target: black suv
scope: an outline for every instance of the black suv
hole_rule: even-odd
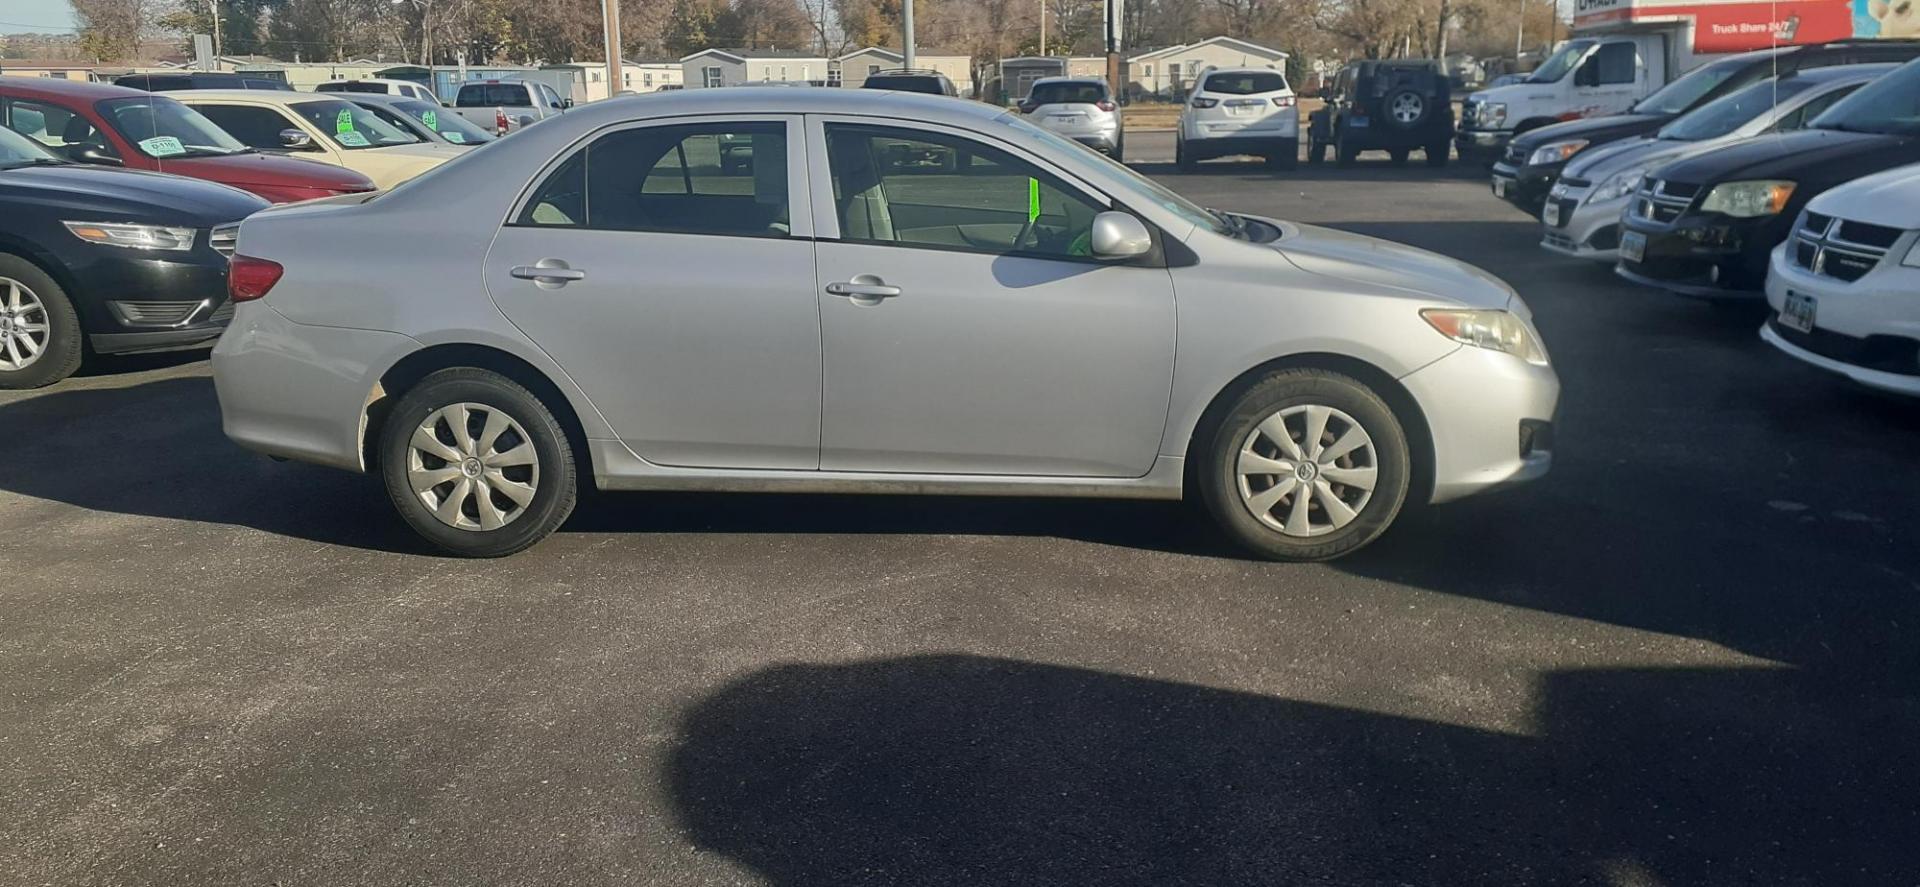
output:
[[[1771,250],[1786,239],[1802,209],[1819,193],[1863,176],[1920,161],[1920,60],[1907,64],[1856,91],[1816,118],[1806,130],[1762,136],[1678,161],[1650,172],[1624,215],[1617,271],[1623,277],[1685,295],[1718,299],[1763,297]],[[1866,273],[1899,237],[1899,229],[1849,223],[1847,258],[1828,258],[1824,270],[1847,281]]]
[[[947,76],[935,70],[911,69],[902,68],[869,74],[861,84],[862,89],[880,89],[954,97],[958,94],[956,88]]]
[[[1342,69],[1324,94],[1327,105],[1309,116],[1309,163],[1322,163],[1331,148],[1341,166],[1351,164],[1363,150],[1386,150],[1396,164],[1405,162],[1413,149],[1423,150],[1428,166],[1445,166],[1451,147],[1454,119],[1451,102],[1451,81],[1433,60],[1403,59],[1359,61]]]
[[[123,75],[113,81],[115,85],[153,92],[204,89],[254,89],[294,91],[286,81],[267,75],[250,76],[224,72],[184,72],[180,73],[147,73]]]
[[[1536,128],[1515,136],[1491,171],[1493,192],[1532,217],[1540,216],[1549,192],[1567,161],[1582,151],[1620,140],[1650,134],[1681,115],[1759,80],[1800,70],[1861,63],[1901,63],[1920,57],[1920,41],[1872,39],[1784,47],[1741,54],[1705,64],[1663,87],[1622,114],[1583,119]]]

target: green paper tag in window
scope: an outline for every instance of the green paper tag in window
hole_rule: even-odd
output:
[[[363,134],[353,131],[344,131],[334,136],[340,144],[350,147],[365,147],[370,145],[368,138]]]
[[[178,138],[170,136],[161,136],[141,140],[136,144],[147,154],[157,158],[185,154],[186,150]]]
[[[456,144],[461,144],[465,142],[465,135],[457,131],[449,131],[441,133],[442,137],[448,142]]]
[[[336,133],[343,134],[353,132],[354,126],[351,110],[343,109],[338,114],[336,118]]]
[[[433,110],[428,110],[422,113],[421,118],[422,123],[430,129],[438,130],[438,119],[437,112]]]

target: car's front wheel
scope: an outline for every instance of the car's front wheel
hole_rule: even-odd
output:
[[[62,287],[37,266],[17,256],[0,254],[0,389],[14,390],[39,388],[66,378],[78,369],[84,352],[80,319]]]
[[[499,557],[522,551],[550,535],[572,513],[577,497],[574,457],[561,424],[537,396],[505,376],[481,368],[456,368],[434,372],[402,396],[383,423],[380,445],[381,470],[390,497],[405,521],[428,541],[452,554],[467,557]]]
[[[1301,561],[1326,560],[1349,554],[1378,538],[1399,514],[1409,492],[1410,450],[1400,421],[1377,393],[1351,376],[1320,369],[1297,368],[1275,371],[1242,390],[1217,423],[1202,454],[1198,480],[1206,506],[1217,521],[1236,541],[1265,558]]]

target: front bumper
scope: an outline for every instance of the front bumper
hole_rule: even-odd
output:
[[[1623,278],[1685,296],[1707,299],[1759,299],[1764,293],[1768,254],[1785,235],[1784,225],[1790,222],[1777,216],[1743,219],[1716,214],[1706,215],[1690,210],[1668,224],[1646,219],[1628,211],[1622,221],[1622,241],[1637,234],[1646,240],[1640,261],[1630,261],[1623,250],[1615,271]]]
[[[1544,166],[1521,165],[1517,167],[1503,161],[1492,166],[1490,184],[1495,194],[1523,212],[1538,218],[1545,205],[1549,193],[1559,175],[1562,165]]]
[[[1435,474],[1431,502],[1440,503],[1504,485],[1536,479],[1546,474],[1552,463],[1552,424],[1561,387],[1552,367],[1531,364],[1507,354],[1470,346],[1463,347],[1399,380],[1420,406],[1432,437]]]
[[[222,334],[232,313],[227,301],[227,258],[203,243],[185,252],[158,253],[104,246],[85,248],[85,261],[70,263],[67,269],[73,281],[72,296],[93,350],[98,353],[113,354],[183,348],[207,343]]]
[[[1513,136],[1512,130],[1470,130],[1462,129],[1455,134],[1454,141],[1456,149],[1462,157],[1474,157],[1487,158],[1496,157],[1503,153]]]
[[[1849,377],[1861,385],[1905,395],[1920,396],[1920,312],[1912,308],[1914,293],[1920,292],[1920,270],[1886,260],[1859,280],[1848,282],[1805,269],[1791,261],[1785,246],[1772,251],[1766,294],[1773,313],[1760,336],[1776,348],[1804,362]],[[1814,330],[1809,334],[1780,325],[1778,317],[1789,293],[1811,297],[1815,301]],[[1896,248],[1889,256],[1905,255]]]
[[[1587,203],[1592,188],[1567,188],[1562,181],[1550,191],[1546,206],[1558,206],[1559,221],[1557,225],[1546,224],[1544,206],[1542,248],[1555,253],[1580,259],[1610,263],[1617,261],[1621,219],[1628,200],[1624,197],[1599,203]]]

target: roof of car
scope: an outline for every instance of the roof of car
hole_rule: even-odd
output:
[[[336,80],[327,81],[319,85],[359,83],[387,85],[395,85],[418,86],[424,88],[424,84],[411,81],[389,78],[343,78]]]
[[[1276,68],[1265,66],[1218,66],[1205,70],[1204,74],[1223,73],[1227,74],[1242,73],[1282,73]]]
[[[1105,78],[1097,76],[1056,76],[1052,77],[1039,78],[1033,81],[1033,85],[1060,83],[1095,83],[1106,86]]]
[[[305,101],[342,101],[342,94],[304,92],[280,90],[238,89],[193,89],[169,91],[168,96],[189,103],[194,100],[229,100],[265,104],[287,105]]]
[[[1885,62],[1865,64],[1836,65],[1796,70],[1784,76],[1818,83],[1847,82],[1863,79],[1874,79],[1899,67],[1899,63]]]
[[[564,117],[585,122],[610,117],[609,122],[645,115],[649,117],[717,113],[803,113],[873,115],[974,125],[1006,114],[1004,109],[983,103],[912,92],[878,89],[800,89],[754,86],[719,89],[694,89],[623,96],[577,106]]]
[[[10,94],[43,98],[63,98],[87,101],[150,94],[141,90],[104,83],[35,77],[0,76],[0,86],[6,89]]]
[[[352,102],[370,102],[385,105],[394,105],[402,103],[425,103],[423,99],[410,95],[402,95],[385,93],[350,92],[320,93],[329,97],[335,97]]]

